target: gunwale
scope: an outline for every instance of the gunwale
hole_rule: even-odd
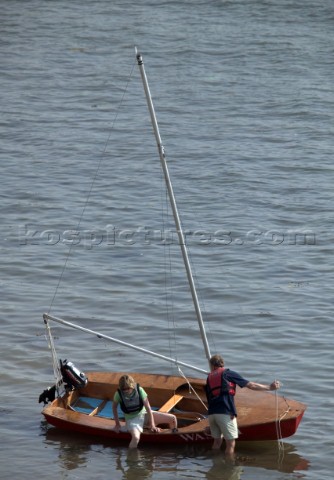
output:
[[[205,380],[197,378],[186,378],[161,374],[150,374],[134,372],[130,373],[146,391],[152,405],[159,410],[175,394],[183,396],[177,405],[180,418],[193,415],[194,419],[191,423],[180,427],[176,433],[164,428],[159,434],[153,433],[145,429],[141,437],[141,442],[150,443],[206,443],[212,441],[206,416],[206,397],[204,389]],[[285,438],[294,434],[303,416],[306,407],[303,403],[268,392],[256,392],[237,387],[236,404],[238,412],[238,427],[240,432],[239,441],[260,440],[277,440],[278,436]],[[130,434],[124,431],[117,433],[112,430],[116,422],[111,418],[101,417],[95,414],[88,414],[77,411],[72,407],[74,401],[82,395],[86,397],[97,398],[102,402],[111,401],[118,386],[118,378],[126,372],[87,372],[88,382],[84,388],[67,393],[64,397],[58,397],[52,403],[45,406],[42,412],[48,422],[55,427],[86,434],[120,440],[129,440]],[[195,390],[196,395],[190,389],[187,380]]]

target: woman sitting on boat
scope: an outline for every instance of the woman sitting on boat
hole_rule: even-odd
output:
[[[138,445],[144,427],[148,427],[153,432],[160,432],[160,429],[155,424],[168,424],[172,430],[177,430],[177,419],[173,414],[152,411],[147,395],[144,389],[138,385],[130,375],[122,375],[119,380],[119,387],[114,396],[113,403],[113,412],[115,423],[114,431],[119,433],[121,427],[117,410],[118,404],[120,404],[120,407],[124,414],[127,429],[131,436],[129,448],[136,448]]]

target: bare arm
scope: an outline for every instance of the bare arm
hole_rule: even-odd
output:
[[[248,382],[246,385],[246,387],[252,390],[263,391],[268,391],[277,390],[279,389],[281,385],[279,381],[277,379],[270,384],[271,385],[267,384],[268,385],[261,384],[254,382]]]
[[[118,405],[118,402],[113,401],[112,410],[113,410],[113,414],[115,422],[115,428],[114,428],[117,433],[118,433],[121,426],[120,423],[117,409]]]
[[[155,423],[153,413],[147,396],[146,398],[143,402],[146,409],[149,420],[149,427],[150,427],[152,431],[161,431],[155,425]]]

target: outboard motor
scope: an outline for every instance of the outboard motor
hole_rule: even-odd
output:
[[[53,387],[49,387],[42,392],[39,397],[39,403],[44,402],[44,406],[45,405],[50,401],[53,402],[51,401],[55,400],[56,390],[56,385],[51,386]]]
[[[88,379],[85,374],[78,369],[72,362],[66,360],[62,361],[60,359],[60,367],[63,380],[66,386],[70,389],[77,389],[85,387],[88,383]]]
[[[60,367],[61,373],[66,391],[74,390],[85,387],[88,383],[88,379],[85,374],[78,369],[72,362],[65,360],[64,361],[60,360]],[[39,399],[39,403],[44,402],[44,405],[55,400],[56,396],[56,385],[51,386],[53,387],[49,387],[40,394]]]

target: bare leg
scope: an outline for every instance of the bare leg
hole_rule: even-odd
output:
[[[226,447],[225,452],[226,456],[230,457],[231,459],[234,455],[235,445],[235,441],[234,439],[232,440],[226,440]]]
[[[151,413],[153,413],[154,420],[156,425],[163,424],[168,424],[170,429],[174,429],[177,428],[177,421],[176,416],[172,414],[155,411]]]
[[[130,450],[132,448],[137,448],[140,438],[141,433],[136,429],[130,431],[132,439],[131,437],[131,440],[129,446]]]
[[[222,437],[220,438],[214,438],[214,441],[212,447],[213,450],[218,450],[220,449],[222,444],[223,439]]]

